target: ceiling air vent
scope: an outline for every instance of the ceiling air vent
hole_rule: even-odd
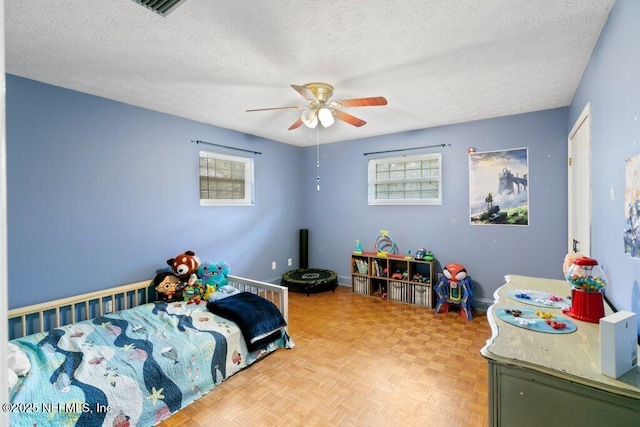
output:
[[[137,3],[163,16],[167,15],[172,11],[176,9],[179,5],[183,3],[188,0],[132,0]]]

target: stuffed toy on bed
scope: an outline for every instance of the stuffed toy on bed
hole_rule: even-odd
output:
[[[192,304],[194,303],[199,304],[203,298],[204,294],[205,288],[201,286],[196,280],[195,282],[186,285],[183,290],[183,300],[188,304]]]
[[[183,283],[193,284],[197,278],[196,274],[200,265],[200,261],[193,251],[190,250],[178,255],[174,258],[169,259],[166,261],[177,277],[179,277]]]
[[[159,298],[166,302],[171,302],[182,299],[182,281],[173,272],[167,271],[165,272],[161,272],[156,275],[153,281],[154,286]]]
[[[216,288],[226,285],[228,283],[227,279],[230,269],[228,264],[224,261],[220,261],[214,264],[212,263],[204,263],[199,266],[197,273],[198,279],[203,286],[210,285]]]
[[[228,283],[227,276],[230,270],[229,265],[224,261],[220,261],[214,264],[205,262],[201,264],[197,273],[198,279],[197,281],[204,290],[204,295],[202,299],[209,300],[212,294],[217,291],[220,287],[224,286]]]
[[[210,285],[205,285],[205,291],[203,296],[203,300],[208,301],[212,294],[213,295],[216,291],[216,286]]]

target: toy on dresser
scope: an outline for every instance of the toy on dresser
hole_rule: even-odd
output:
[[[593,323],[598,323],[601,318],[605,316],[604,307],[603,292],[607,282],[607,278],[603,270],[595,259],[583,256],[576,256],[570,257],[569,255],[565,258],[564,271],[566,280],[572,285],[572,304],[570,308],[563,310],[564,314],[576,319]]]

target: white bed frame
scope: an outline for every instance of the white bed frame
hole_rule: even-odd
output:
[[[156,300],[152,281],[148,280],[104,290],[27,306],[9,310],[8,314],[9,326],[14,333],[8,338],[16,338],[58,327],[103,315],[113,311],[135,307],[142,304]],[[233,286],[239,290],[256,294],[274,303],[288,323],[288,288],[282,286],[240,277],[228,275],[228,284]],[[15,332],[13,328],[21,330]]]

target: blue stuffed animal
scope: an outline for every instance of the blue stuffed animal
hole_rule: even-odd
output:
[[[214,287],[213,291],[227,284],[228,283],[227,276],[230,270],[228,264],[224,261],[220,261],[214,264],[212,263],[202,263],[199,267],[197,273],[199,285],[203,288],[210,292],[211,287]]]
[[[203,299],[209,301],[214,301],[222,299],[240,292],[238,289],[228,284],[227,276],[230,271],[229,265],[224,261],[220,261],[214,264],[210,263],[205,263],[201,264],[198,270],[198,280],[205,292]]]

